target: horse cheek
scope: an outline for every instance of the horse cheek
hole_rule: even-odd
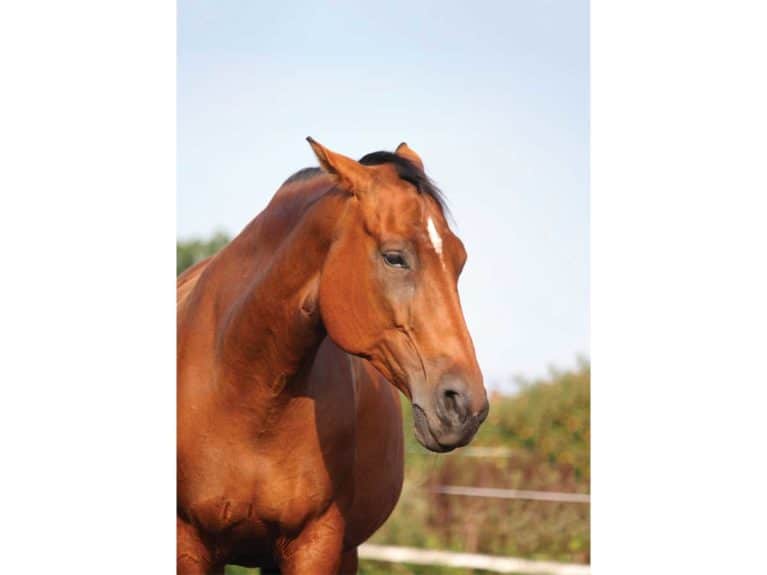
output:
[[[346,352],[358,355],[364,355],[369,352],[371,344],[370,338],[365,336],[366,319],[364,315],[364,303],[360,301],[360,291],[364,291],[364,287],[359,285],[361,278],[355,274],[347,273],[343,266],[331,265],[335,262],[328,262],[323,272],[320,283],[319,296],[319,307],[323,323],[330,338]]]

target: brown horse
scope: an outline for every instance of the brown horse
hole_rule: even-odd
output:
[[[403,431],[398,389],[412,402],[416,438],[431,451],[445,452],[468,443],[488,413],[487,397],[457,294],[457,280],[467,256],[462,243],[447,226],[441,195],[424,174],[421,159],[403,142],[395,153],[377,152],[356,161],[331,151],[308,138],[322,168],[303,169],[286,181],[265,209],[221,253],[192,267],[178,279],[178,463],[177,570],[183,574],[220,573],[228,562],[289,574],[324,574],[357,572],[357,548],[385,521],[399,498],[403,476]]]

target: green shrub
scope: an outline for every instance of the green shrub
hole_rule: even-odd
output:
[[[185,270],[199,261],[216,253],[230,241],[229,237],[223,232],[217,232],[208,240],[193,239],[182,241],[177,241],[177,275],[179,275]]]

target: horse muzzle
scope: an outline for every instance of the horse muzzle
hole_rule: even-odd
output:
[[[441,380],[430,401],[421,402],[416,400],[412,403],[416,439],[429,450],[437,452],[446,452],[467,445],[489,413],[489,404],[483,387],[481,397],[474,398],[466,383],[456,377],[446,377]]]

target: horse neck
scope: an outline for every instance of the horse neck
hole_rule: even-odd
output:
[[[250,398],[259,405],[290,391],[288,385],[296,374],[311,362],[325,334],[317,308],[317,293],[320,271],[345,204],[343,195],[331,189],[318,190],[315,183],[315,190],[298,190],[284,201],[273,201],[259,218],[232,247],[231,259],[236,262],[256,261],[245,280],[240,282],[241,288],[230,301],[218,330],[216,346],[216,372],[225,392],[239,404]]]

